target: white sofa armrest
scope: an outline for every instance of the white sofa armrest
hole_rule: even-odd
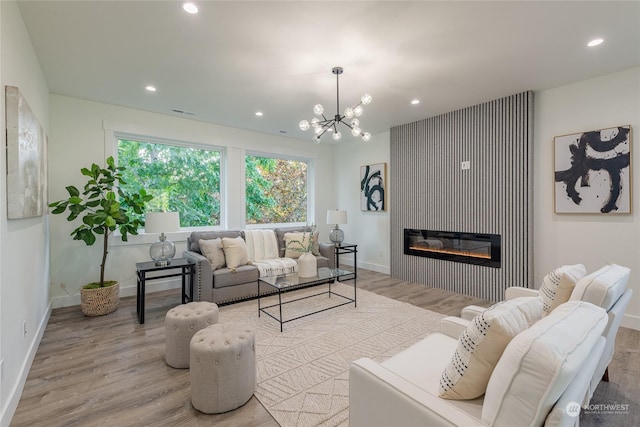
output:
[[[440,332],[458,341],[458,339],[469,323],[469,320],[463,319],[459,317],[447,316],[441,320],[440,326],[442,330]]]
[[[461,316],[460,317],[465,320],[471,320],[477,315],[485,311],[488,308],[484,307],[475,305],[469,305],[471,306],[464,307],[461,312]]]
[[[483,425],[479,419],[473,417],[444,400],[420,388],[367,357],[354,361],[350,366],[349,383],[349,427],[428,426],[461,426],[474,427]]]
[[[534,289],[527,288],[514,286],[515,287],[508,287],[505,291],[505,300],[510,300],[521,297],[535,297],[539,296],[539,291]]]

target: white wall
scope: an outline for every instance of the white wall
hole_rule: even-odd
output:
[[[632,211],[632,215],[559,215],[554,213],[553,148],[553,138],[556,136],[623,125],[632,125],[632,167],[640,164],[640,150],[634,139],[640,130],[640,67],[621,72],[538,93],[535,100],[534,197],[534,225],[535,283],[540,283],[545,274],[558,265],[582,262],[590,273],[607,263],[612,262],[629,267],[632,271],[629,283],[634,293],[622,325],[640,330],[640,209],[638,193],[640,189],[640,172],[632,170]]]
[[[18,403],[31,361],[36,351],[50,312],[50,296],[48,283],[49,269],[47,216],[8,221],[6,203],[6,151],[2,148],[0,155],[0,357],[3,362],[0,392],[0,425],[8,425]],[[17,86],[48,135],[49,131],[49,91],[15,1],[0,1],[0,73],[1,87],[0,116],[2,139],[1,147],[5,147],[5,85]],[[27,334],[23,335],[23,322],[26,322]]]
[[[387,163],[387,186],[390,174],[390,132],[373,135],[369,143],[357,140],[336,144],[334,154],[336,181],[337,204],[334,208],[348,211],[348,224],[341,226],[345,234],[345,242],[358,244],[358,266],[364,268],[388,274],[390,273],[390,227],[389,211],[377,212],[360,211],[360,167],[368,164]],[[345,256],[345,260],[350,259]],[[387,194],[387,203],[389,199]]]
[[[226,186],[229,202],[226,208],[228,219],[227,227],[236,229],[244,227],[244,153],[248,150],[311,158],[317,175],[322,178],[314,183],[309,197],[315,196],[315,218],[309,218],[309,222],[316,222],[321,233],[327,237],[329,228],[324,223],[324,215],[327,209],[334,205],[333,150],[329,145],[237,129],[52,94],[50,106],[51,117],[50,158],[50,199],[54,201],[66,197],[66,185],[83,186],[84,181],[79,169],[90,166],[92,162],[103,164],[106,157],[115,154],[113,142],[109,136],[114,130],[222,147],[225,151],[227,175]],[[98,279],[101,248],[98,244],[90,247],[70,238],[69,233],[79,224],[66,222],[66,215],[51,216],[51,289],[54,307],[79,304],[79,290],[82,285]],[[131,236],[128,243],[123,243],[117,238],[112,239],[106,270],[107,278],[121,283],[121,295],[135,295],[135,262],[148,261],[149,244],[158,236]],[[187,231],[167,236],[176,244],[178,255],[185,250]],[[150,291],[176,286],[177,281],[166,283],[150,282]]]

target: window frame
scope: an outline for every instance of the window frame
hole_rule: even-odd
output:
[[[218,151],[220,156],[220,224],[212,226],[208,225],[185,227],[181,227],[179,232],[171,233],[179,239],[186,238],[194,231],[204,231],[221,230],[225,229],[226,219],[226,169],[226,149],[220,146],[169,138],[160,137],[122,131],[112,130],[113,143],[112,152],[117,166],[118,162],[118,156],[119,140],[124,139],[153,144],[166,145],[189,148],[201,149],[211,151]],[[146,231],[139,230],[139,235],[146,235]]]
[[[247,175],[245,168],[244,172],[244,193],[245,191],[244,221],[246,229],[274,228],[304,226],[315,223],[314,212],[314,193],[313,191],[315,179],[315,158],[277,153],[271,153],[254,150],[245,150],[243,162],[243,166],[246,168],[246,157],[248,156],[269,158],[273,159],[290,160],[307,164],[307,171],[306,188],[307,192],[306,197],[306,222],[276,223],[252,224],[247,224],[246,193],[246,179]]]

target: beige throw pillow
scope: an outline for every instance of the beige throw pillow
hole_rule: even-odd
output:
[[[219,269],[224,267],[226,263],[225,256],[222,244],[222,240],[219,238],[214,239],[206,240],[199,240],[199,245],[203,255],[208,259],[211,265],[213,270]]]
[[[299,258],[306,250],[309,246],[309,240],[311,237],[309,232],[290,232],[284,234],[285,248],[285,257],[295,259]]]
[[[558,306],[568,301],[572,293],[577,282],[587,275],[585,266],[580,263],[575,265],[568,265],[560,267],[550,272],[543,278],[539,293],[543,301],[543,309],[546,316]]]
[[[223,248],[227,266],[228,268],[233,269],[249,263],[247,252],[246,243],[242,237],[231,238],[225,237],[222,241]]]
[[[441,375],[439,396],[443,398],[460,400],[474,399],[484,394],[494,368],[511,339],[541,318],[543,313],[541,297],[522,297],[498,303],[476,316],[462,333],[452,359]]]

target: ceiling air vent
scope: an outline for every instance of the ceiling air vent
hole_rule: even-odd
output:
[[[175,113],[186,115],[193,116],[196,114],[194,113],[178,109],[172,109],[171,111]]]

